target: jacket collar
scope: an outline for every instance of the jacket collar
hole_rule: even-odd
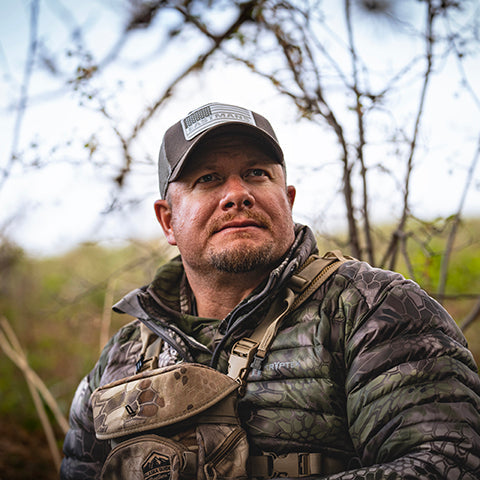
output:
[[[113,306],[113,310],[119,313],[124,313],[143,319],[154,316],[163,311],[170,316],[176,316],[192,312],[194,301],[193,295],[188,285],[180,255],[159,267],[151,284],[134,290],[128,294]],[[237,306],[225,320],[227,329],[232,323],[232,317],[236,317],[237,310],[248,311],[271,294],[279,290],[307,259],[310,255],[318,252],[314,235],[309,227],[296,223],[295,228],[296,237],[292,246],[280,265],[273,270],[267,279],[251,294]]]
[[[113,307],[114,311],[131,315],[139,319],[145,323],[158,334],[162,331],[168,331],[180,341],[174,346],[180,348],[180,344],[188,345],[196,350],[205,350],[205,346],[197,338],[193,338],[191,331],[185,332],[185,325],[193,320],[192,309],[194,300],[185,275],[181,258],[178,256],[161,266],[158,270],[152,283],[129,293]],[[218,326],[218,330],[223,338],[217,348],[217,353],[213,354],[212,365],[215,366],[222,349],[230,338],[240,336],[246,330],[254,328],[257,321],[286,284],[290,278],[307,259],[310,255],[318,252],[314,235],[308,226],[295,224],[295,240],[280,265],[273,270],[267,279],[235,308]],[[189,350],[184,346],[181,350]]]

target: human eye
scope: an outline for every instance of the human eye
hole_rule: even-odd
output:
[[[266,170],[259,168],[254,168],[248,171],[247,176],[254,177],[259,177],[268,176]]]
[[[213,182],[216,178],[216,176],[212,173],[208,173],[203,175],[198,178],[197,183],[208,183]]]

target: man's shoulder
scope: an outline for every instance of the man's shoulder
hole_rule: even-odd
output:
[[[137,319],[134,319],[119,328],[111,337],[105,346],[102,355],[109,352],[116,346],[122,345],[126,343],[139,340],[140,336],[140,326],[141,322]]]
[[[417,284],[412,281],[407,279],[400,273],[372,266],[364,261],[349,261],[340,266],[336,273],[335,277],[329,285],[329,290],[335,295],[350,299],[353,298],[357,301],[363,300],[371,308],[386,292],[395,289],[411,289],[420,290]]]
[[[110,339],[104,348],[95,367],[90,376],[92,390],[101,385],[104,385],[120,378],[126,377],[133,374],[136,359],[141,349],[140,328],[140,320],[133,320],[119,329]]]
[[[405,281],[406,279],[400,273],[373,266],[366,262],[361,260],[346,261],[338,270],[338,273],[344,277],[347,280],[355,284],[367,281],[388,282],[393,280],[400,281]]]

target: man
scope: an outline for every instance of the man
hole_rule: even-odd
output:
[[[480,479],[480,383],[475,363],[458,328],[443,308],[412,282],[395,273],[376,269],[360,261],[346,261],[303,303],[284,317],[262,362],[250,370],[243,393],[238,400],[238,413],[250,447],[249,478],[300,477],[338,479]],[[158,367],[196,361],[226,374],[231,348],[238,340],[251,335],[273,303],[284,294],[285,286],[317,250],[311,229],[293,222],[291,212],[296,190],[286,184],[284,156],[268,120],[241,107],[212,103],[196,110],[166,131],[159,156],[160,199],[155,204],[156,215],[169,243],[177,246],[181,255],[160,268],[152,283],[127,295],[114,309],[139,318],[121,329],[106,346],[94,370],[80,383],[71,408],[70,429],[65,441],[62,479],[98,478],[111,443],[96,439],[90,395],[98,387],[134,374],[142,345],[139,324],[144,323],[163,340]]]

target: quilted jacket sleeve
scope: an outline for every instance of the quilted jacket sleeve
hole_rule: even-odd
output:
[[[330,476],[329,480],[371,479],[380,480],[432,479],[471,480],[480,478],[480,382],[475,363],[462,334],[446,311],[415,284],[396,274],[367,267],[359,269],[349,287],[345,289],[340,301],[345,320],[345,351],[347,411],[351,439],[364,467],[359,469]]]
[[[109,445],[104,441],[100,441],[96,439],[94,430],[91,406],[89,400],[90,396],[92,392],[89,383],[89,377],[85,377],[78,386],[70,411],[70,429],[66,435],[63,448],[64,452],[64,458],[62,462],[60,478],[63,480],[83,480],[100,478],[101,469],[109,450]]]
[[[70,411],[70,429],[65,437],[63,449],[64,453],[60,476],[61,480],[87,480],[100,478],[101,471],[106,458],[110,450],[110,444],[106,441],[96,440],[90,396],[96,388],[134,373],[135,364],[140,348],[138,321],[134,321],[125,326],[111,338],[105,347],[95,367],[80,383],[73,399]]]

